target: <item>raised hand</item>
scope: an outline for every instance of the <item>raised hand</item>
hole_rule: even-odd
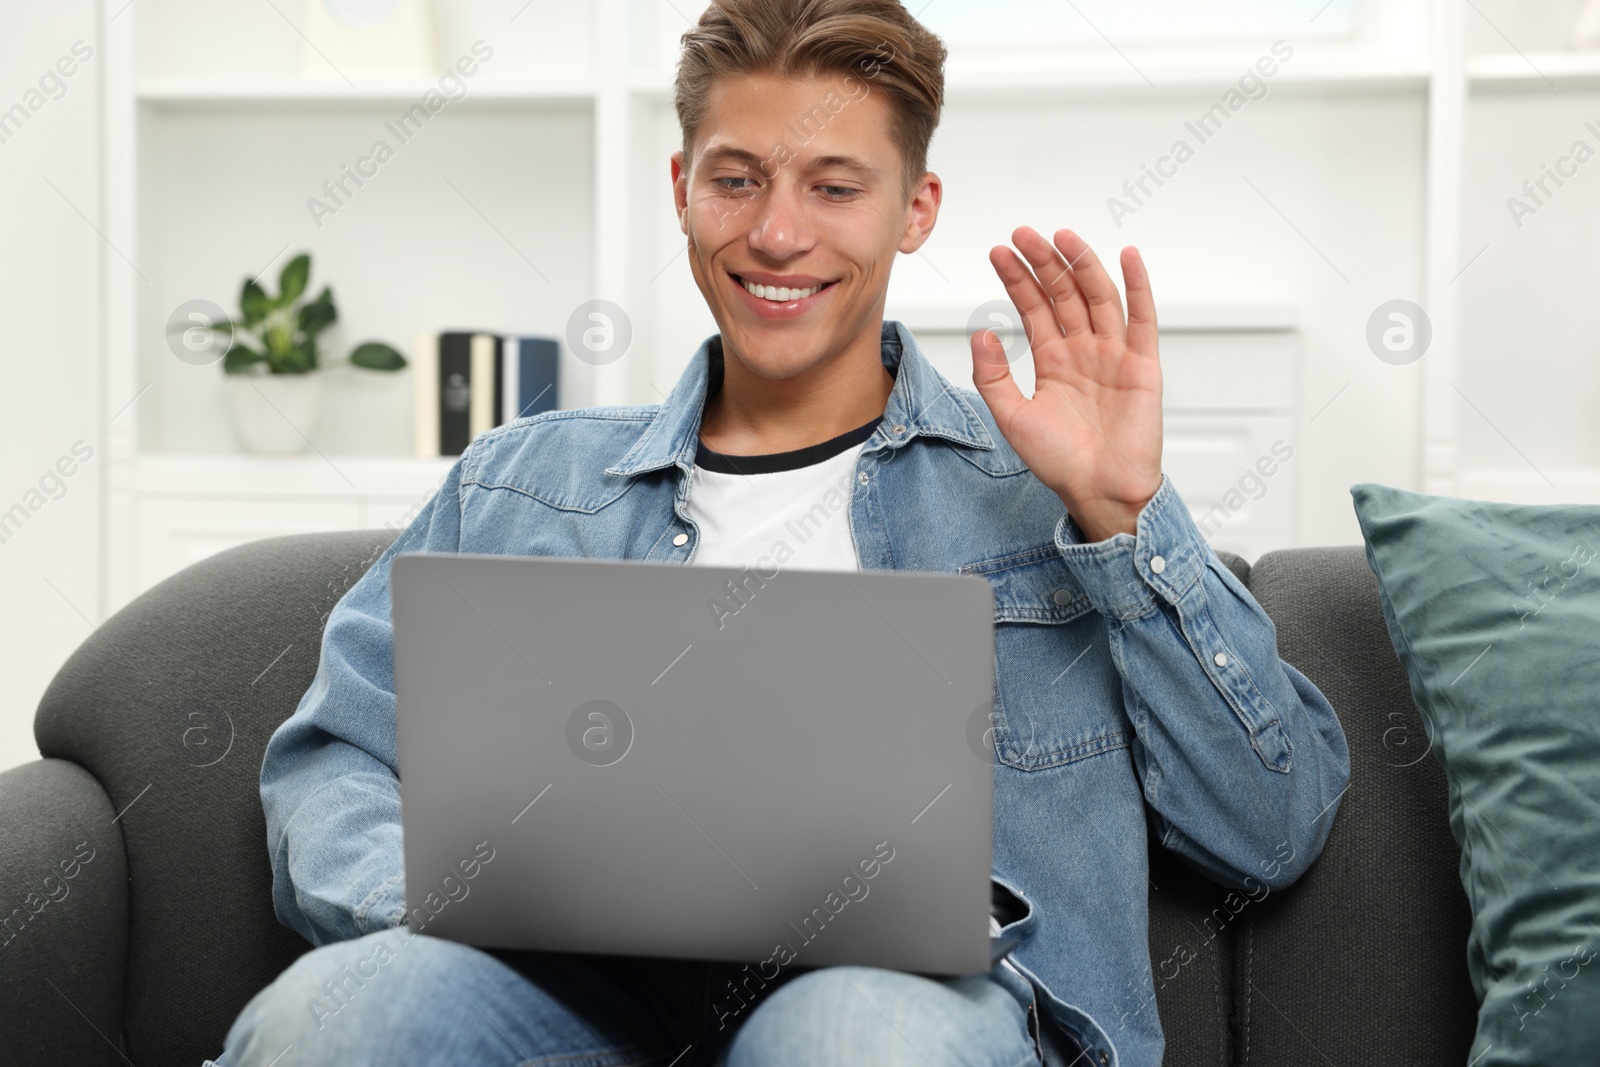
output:
[[[1138,514],[1159,487],[1161,478],[1162,428],[1161,382],[1155,309],[1147,272],[1138,251],[1131,246],[1122,251],[1121,264],[1128,301],[1127,321],[1116,286],[1090,247],[1070,229],[1056,231],[1053,244],[1030,227],[1021,227],[1011,237],[1026,262],[1004,244],[991,250],[990,260],[1020,314],[1035,366],[1035,392],[1025,398],[1012,378],[1002,343],[991,329],[972,334],[973,380],[1007,441],[1041,482],[1057,493],[1086,537],[1095,542],[1121,531],[1133,534]]]

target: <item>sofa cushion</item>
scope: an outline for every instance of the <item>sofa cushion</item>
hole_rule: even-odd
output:
[[[42,755],[72,761],[91,772],[110,796],[126,846],[129,926],[123,1023],[129,1059],[143,1067],[197,1063],[220,1052],[222,1038],[242,1007],[310,945],[277,922],[271,903],[271,876],[259,787],[261,759],[270,733],[293,712],[315,675],[324,620],[334,604],[393,539],[393,531],[378,530],[274,538],[220,553],[160,583],[110,618],[70,656],[43,696],[34,725]]]
[[[1419,494],[1366,482],[1351,489],[1393,645],[1405,667],[1414,699],[1430,722],[1434,756],[1449,778],[1449,827],[1463,850],[1459,872],[1474,915],[1465,958],[1480,1007],[1470,1061],[1479,1067],[1571,1062],[1600,1048],[1600,666],[1600,506],[1522,506]]]
[[[1245,1067],[1334,1063],[1394,1067],[1466,1064],[1475,1006],[1462,957],[1471,915],[1456,873],[1459,852],[1446,824],[1446,783],[1438,764],[1426,757],[1427,731],[1410,697],[1404,673],[1388,642],[1375,582],[1359,546],[1271,551],[1251,565],[1249,588],[1275,622],[1280,655],[1319,687],[1339,716],[1350,749],[1351,779],[1322,854],[1298,883],[1243,908],[1234,958],[1237,1062]]]

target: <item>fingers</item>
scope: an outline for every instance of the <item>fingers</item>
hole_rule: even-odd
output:
[[[973,378],[975,386],[1002,429],[1010,424],[1016,409],[1027,401],[1011,376],[1010,367],[1004,347],[997,335],[991,329],[976,331],[970,338],[974,363]]]
[[[1121,252],[1121,264],[1127,296],[1128,316],[1127,335],[1129,347],[1141,355],[1156,357],[1158,350],[1158,330],[1155,305],[1147,269],[1137,249],[1130,245]]]
[[[1091,323],[1096,334],[1107,339],[1121,339],[1125,330],[1121,300],[1114,283],[1091,248],[1071,230],[1061,229],[1054,236],[1055,244],[1074,270],[1075,282],[1087,301]]]
[[[1035,276],[1013,250],[1005,246],[997,246],[990,252],[990,261],[1004,285],[1008,295],[1021,314],[1026,335],[1031,345],[1036,348],[1049,339],[1062,337],[1062,325],[1058,320],[1047,293]]]
[[[1091,324],[1088,306],[1080,291],[1072,270],[1053,245],[1030,227],[1019,227],[1012,235],[1014,243],[1028,260],[1054,305],[1054,312],[1066,337],[1070,338],[1090,330]]]

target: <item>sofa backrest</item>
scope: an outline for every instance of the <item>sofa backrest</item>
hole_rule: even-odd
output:
[[[1360,546],[1272,551],[1251,565],[1249,588],[1276,625],[1280,656],[1307,676],[1329,699],[1340,718],[1351,753],[1351,778],[1323,853],[1298,883],[1246,907],[1238,916],[1232,964],[1236,1064],[1246,1067],[1329,1063],[1400,1067],[1466,1063],[1478,1013],[1465,962],[1472,914],[1461,881],[1459,846],[1449,830],[1446,780],[1387,634],[1375,579]]]

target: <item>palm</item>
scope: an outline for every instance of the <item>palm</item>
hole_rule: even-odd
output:
[[[1020,313],[1031,348],[1035,371],[1035,394],[1025,398],[1012,379],[1000,340],[989,330],[973,334],[974,381],[1004,436],[1038,479],[1057,493],[1086,533],[1126,526],[1121,517],[1136,515],[1159,486],[1162,442],[1161,381],[1153,300],[1144,266],[1135,249],[1125,250],[1122,262],[1130,312],[1126,323],[1115,286],[1089,247],[1068,230],[1057,231],[1055,246],[1026,226],[1012,236],[1028,263],[1003,246],[991,252],[991,261]]]

